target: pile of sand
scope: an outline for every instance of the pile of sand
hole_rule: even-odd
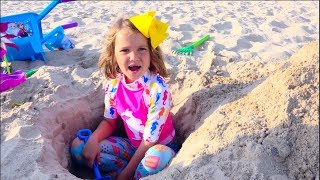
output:
[[[184,141],[182,148],[166,170],[147,179],[290,179],[319,179],[319,53],[319,42],[313,42],[305,46],[286,61],[266,65],[252,60],[246,61],[245,66],[237,65],[237,62],[230,64],[230,70],[233,66],[243,69],[244,77],[228,77],[214,76],[211,84],[206,84],[204,89],[191,94],[186,100],[175,106],[176,112],[174,119],[180,135]],[[266,73],[262,72],[272,65],[273,70]],[[194,76],[196,82],[205,76]],[[182,96],[177,92],[173,97]]]

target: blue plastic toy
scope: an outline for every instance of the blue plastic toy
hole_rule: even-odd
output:
[[[75,22],[67,24],[60,26],[59,26],[50,32],[49,34],[45,35],[44,39],[42,41],[47,48],[52,51],[55,50],[59,50],[72,49],[75,47],[74,45],[67,37],[64,33],[64,29],[75,27],[79,24]]]
[[[89,138],[90,137],[92,133],[90,129],[82,129],[80,130],[79,130],[77,134],[78,138],[84,141],[85,144]],[[102,177],[98,168],[97,162],[95,161],[94,160],[93,168],[95,175],[95,180],[110,180],[113,179],[109,176]]]
[[[65,48],[73,48],[74,46],[64,35],[63,29],[70,28],[78,25],[74,23],[59,26],[47,34],[45,36],[42,31],[41,21],[54,7],[60,3],[68,2],[73,0],[52,0],[52,2],[39,14],[32,12],[30,12],[1,17],[1,40],[7,40],[11,42],[6,44],[6,56],[8,61],[21,60],[19,61],[27,60],[31,59],[33,61],[37,59],[42,60],[45,62],[43,44],[50,50]],[[62,45],[64,39],[65,45]]]

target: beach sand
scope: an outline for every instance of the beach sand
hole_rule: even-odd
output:
[[[65,30],[65,33],[75,45],[74,49],[62,51],[45,52],[46,64],[42,60],[30,61],[12,61],[12,71],[19,70],[27,71],[37,67],[37,72],[20,85],[10,90],[1,93],[1,179],[84,179],[93,177],[92,171],[77,172],[70,158],[70,144],[79,129],[86,128],[95,129],[103,116],[104,80],[96,65],[103,46],[103,37],[113,22],[122,15],[132,15],[154,10],[158,19],[169,24],[169,37],[161,45],[168,69],[171,74],[167,80],[173,97],[174,124],[179,138],[183,144],[181,149],[166,169],[157,174],[143,179],[261,179],[275,180],[298,179],[319,179],[319,11],[319,1],[219,1],[215,2],[201,1],[73,1],[60,4],[42,20],[42,27],[45,33],[58,26],[73,21],[78,22],[78,27]],[[1,1],[1,17],[30,11],[40,13],[51,1]],[[193,56],[177,55],[171,51],[196,41],[208,33],[211,38],[193,51]]]

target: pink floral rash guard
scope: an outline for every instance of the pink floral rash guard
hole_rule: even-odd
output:
[[[104,116],[105,118],[114,119],[120,115],[124,122],[124,125],[128,136],[133,146],[138,147],[142,139],[147,141],[165,145],[171,141],[175,135],[175,131],[173,125],[170,111],[171,103],[171,95],[167,86],[163,80],[159,75],[153,74],[148,70],[141,78],[132,83],[126,84],[124,75],[118,74],[117,78],[108,80],[105,89],[105,107]]]

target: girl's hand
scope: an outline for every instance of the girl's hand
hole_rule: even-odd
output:
[[[98,164],[100,164],[100,147],[99,142],[107,137],[109,137],[115,128],[116,126],[117,119],[106,119],[102,120],[96,130],[94,131],[85,145],[82,153],[88,163],[88,166],[92,168],[94,163],[95,158]]]
[[[100,163],[100,149],[99,142],[94,136],[90,136],[90,137],[86,144],[85,145],[82,153],[83,155],[86,159],[88,163],[88,166],[92,168],[94,163],[95,158],[98,164]]]

